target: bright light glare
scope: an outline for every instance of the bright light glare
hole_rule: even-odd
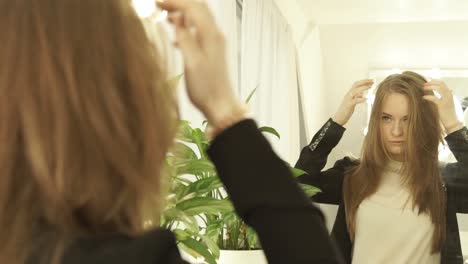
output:
[[[133,7],[134,7],[139,17],[144,18],[146,18],[150,16],[155,12],[156,12],[156,5],[154,0],[132,0]]]

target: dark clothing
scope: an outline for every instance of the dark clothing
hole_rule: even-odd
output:
[[[257,231],[267,258],[270,263],[324,264],[329,263],[340,263],[326,230],[321,212],[310,201],[300,189],[285,163],[275,154],[270,145],[258,129],[254,121],[250,120],[245,120],[224,131],[215,139],[208,152],[214,163],[239,215],[243,219]],[[121,235],[102,237],[94,237],[90,239],[79,239],[68,248],[62,263],[67,264],[95,264],[99,263],[126,264],[175,264],[186,263],[180,257],[174,236],[170,231],[158,229],[141,236],[132,238]]]
[[[358,161],[347,157],[337,161],[332,168],[322,171],[326,164],[328,156],[332,150],[339,142],[346,129],[330,119],[326,123],[315,135],[310,144],[302,149],[300,156],[295,167],[303,170],[309,173],[298,178],[300,182],[318,187],[323,191],[312,198],[315,202],[339,205],[337,216],[332,231],[332,235],[346,263],[351,263],[353,245],[347,229],[345,211],[343,200],[343,181],[346,170],[353,166],[358,165]],[[468,129],[465,127],[448,135],[445,139],[450,149],[458,161],[441,166],[441,173],[444,186],[447,196],[447,209],[446,213],[447,225],[446,229],[447,239],[441,253],[441,264],[459,264],[463,263],[456,213],[468,213]]]

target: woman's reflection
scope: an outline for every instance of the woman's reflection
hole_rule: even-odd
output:
[[[347,263],[461,263],[463,259],[461,252],[456,213],[468,211],[468,192],[464,182],[468,181],[468,176],[462,172],[468,171],[468,129],[457,119],[452,93],[445,83],[436,80],[428,82],[419,74],[412,72],[390,75],[379,84],[372,109],[368,132],[364,140],[361,156],[359,160],[346,157],[336,162],[332,168],[323,170],[329,154],[340,140],[345,130],[344,126],[352,115],[357,104],[365,102],[364,92],[372,86],[373,80],[357,81],[345,96],[336,114],[315,135],[310,145],[303,148],[296,167],[309,173],[300,177],[301,182],[319,187],[323,192],[313,197],[317,202],[340,205],[332,233]],[[449,147],[459,162],[440,167],[438,157],[438,147],[444,135]],[[433,91],[437,91],[440,97],[435,96]]]

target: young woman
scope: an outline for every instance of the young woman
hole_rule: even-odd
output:
[[[300,181],[321,188],[322,192],[315,197],[316,202],[340,205],[332,233],[347,263],[463,263],[463,258],[461,252],[456,213],[468,213],[468,130],[457,118],[451,91],[443,82],[434,80],[428,83],[422,76],[412,72],[405,72],[401,74],[391,75],[379,84],[372,109],[368,132],[364,140],[361,157],[357,160],[346,157],[336,162],[332,168],[323,170],[330,152],[339,142],[345,130],[344,126],[351,116],[356,105],[365,101],[363,93],[371,87],[373,83],[370,79],[356,82],[344,98],[335,116],[329,120],[314,137],[310,145],[303,148],[296,167],[305,170],[308,174],[300,177]],[[457,159],[457,163],[443,165],[438,162],[438,147],[444,135],[449,147]],[[437,91],[442,97],[436,97],[432,91]]]
[[[161,168],[167,151],[173,142],[177,126],[177,107],[172,90],[164,84],[167,78],[161,57],[154,49],[128,0],[0,0],[0,172],[0,264],[45,263],[82,264],[113,263],[166,264],[185,263],[180,257],[174,236],[170,231],[158,229],[146,232],[143,228],[143,208],[158,205],[150,202],[161,196]],[[215,138],[209,152],[240,216],[257,230],[268,260],[273,263],[337,263],[320,211],[310,204],[285,165],[275,154],[252,120],[247,119],[241,103],[236,99],[229,83],[225,58],[224,40],[206,6],[198,0],[169,0],[160,6],[171,12],[171,20],[176,26],[178,44],[184,56],[187,90],[191,100],[213,126]]]

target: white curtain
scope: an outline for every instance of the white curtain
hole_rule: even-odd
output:
[[[296,52],[292,32],[290,27],[273,0],[245,0],[243,4],[241,53],[241,96],[244,100],[256,86],[258,87],[249,105],[252,113],[260,126],[270,126],[278,130],[281,136],[280,140],[270,136],[270,141],[277,152],[282,158],[291,163],[295,162],[298,156],[300,148],[299,141],[299,126],[298,83],[296,64]]]

